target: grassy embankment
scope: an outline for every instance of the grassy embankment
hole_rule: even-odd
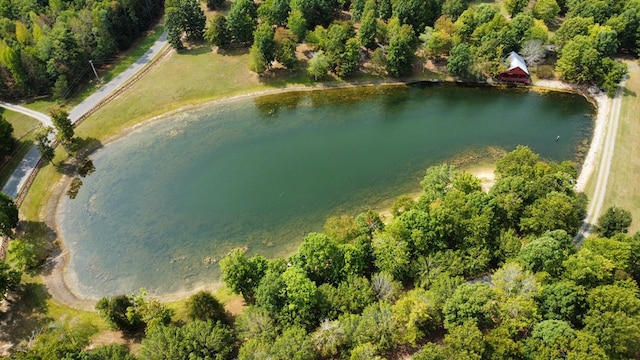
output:
[[[0,169],[0,184],[5,184],[11,174],[16,168],[21,160],[27,153],[34,143],[36,135],[41,126],[40,122],[28,116],[15,112],[0,108],[0,113],[13,127],[13,135],[17,140],[17,145],[10,159],[5,163],[1,164]]]
[[[637,115],[640,111],[640,69],[636,61],[632,60],[627,62],[629,70],[629,76],[624,91],[614,153],[604,202],[603,211],[610,206],[614,205],[632,211],[633,221],[629,233],[640,231],[640,184],[637,180],[640,176],[640,137],[640,122]]]

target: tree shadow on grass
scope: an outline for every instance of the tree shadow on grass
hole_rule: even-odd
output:
[[[245,55],[249,53],[249,47],[235,45],[237,46],[231,46],[223,48],[219,47],[215,50],[218,55],[227,56],[238,56]]]
[[[28,341],[31,336],[52,320],[44,314],[48,312],[47,300],[52,298],[43,284],[33,283],[23,283],[19,288],[10,298],[7,305],[7,311],[0,313],[0,327],[4,330],[0,332],[0,341],[13,343],[15,347],[22,342]]]
[[[190,45],[186,48],[178,51],[179,55],[202,55],[211,52],[212,50],[211,44],[207,42],[203,41],[200,42],[190,43]]]
[[[630,96],[635,97],[637,96],[636,92],[629,89],[630,88],[625,87],[623,90],[623,96]]]
[[[32,250],[29,254],[29,258],[26,262],[28,266],[25,272],[31,275],[43,274],[46,275],[50,273],[50,269],[45,266],[47,259],[51,257],[53,253],[59,251],[58,245],[54,242],[57,237],[55,230],[48,226],[46,223],[37,221],[27,221],[23,220],[19,222],[16,232],[16,237],[25,242],[33,246]]]

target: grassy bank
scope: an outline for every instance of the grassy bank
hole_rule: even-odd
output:
[[[636,135],[640,133],[640,123],[637,116],[640,111],[640,69],[635,61],[630,61],[626,63],[629,68],[629,76],[624,90],[615,148],[610,175],[607,186],[603,210],[610,206],[615,205],[631,211],[633,218],[630,234],[640,230],[640,184],[637,180],[640,176],[640,138]]]

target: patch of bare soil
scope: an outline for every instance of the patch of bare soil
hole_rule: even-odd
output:
[[[244,299],[240,296],[238,296],[228,301],[225,305],[225,309],[231,314],[235,316],[236,316],[242,313],[243,311],[247,306],[244,302]]]

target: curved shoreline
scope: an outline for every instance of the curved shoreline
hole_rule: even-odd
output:
[[[603,145],[605,126],[609,111],[611,100],[603,93],[591,94],[582,87],[573,86],[559,81],[540,80],[531,89],[535,91],[541,90],[564,91],[580,94],[595,102],[597,112],[592,139],[575,187],[577,191],[583,191],[587,181],[593,172],[597,156],[600,152]],[[267,95],[271,95],[288,92],[296,92],[374,86],[406,86],[421,80],[411,80],[409,81],[386,81],[359,83],[331,84],[322,84],[318,86],[296,86],[274,89],[268,89],[220,98],[194,105],[183,106],[171,111],[140,122],[103,141],[104,145],[119,139],[140,128],[174,114],[207,106]],[[64,246],[64,242],[59,235],[55,239],[59,246],[61,252],[47,262],[50,271],[47,275],[43,275],[43,281],[54,301],[73,308],[88,311],[93,311],[97,298],[85,297],[77,294],[71,281],[73,277],[68,273],[70,253]],[[45,207],[41,211],[41,219],[58,234],[57,221],[59,214],[60,199],[64,194],[68,184],[73,179],[64,176],[51,190],[52,195]],[[201,290],[217,290],[224,284],[218,281],[217,283],[208,283],[190,290],[153,297],[164,302],[176,301],[184,298]],[[449,82],[445,80],[431,82]]]

